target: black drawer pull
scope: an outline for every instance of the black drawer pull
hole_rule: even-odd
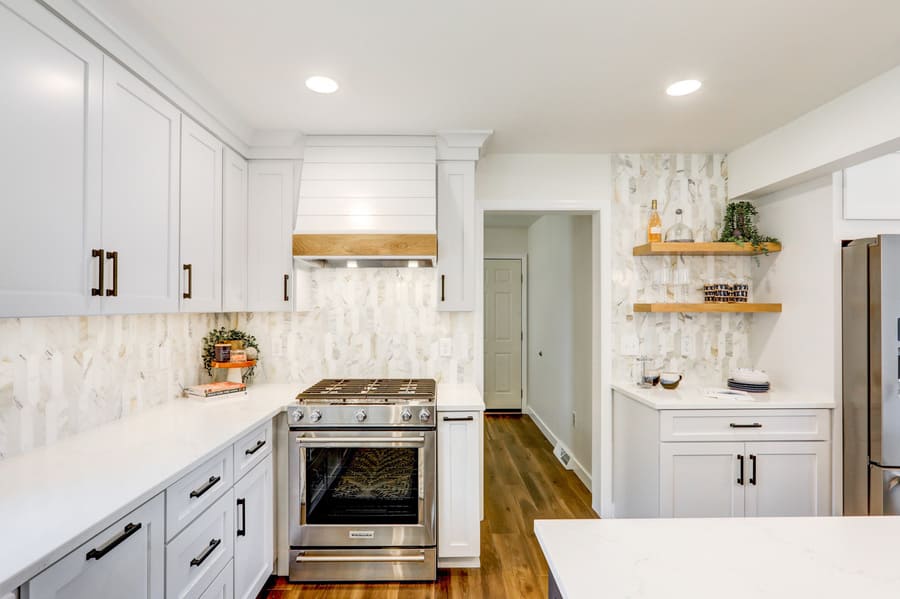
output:
[[[738,455],[737,458],[739,462],[740,466],[740,474],[737,480],[738,485],[744,485],[744,455]]]
[[[241,524],[236,533],[237,536],[246,536],[246,498],[239,498],[236,500],[237,506],[241,508]]]
[[[198,566],[202,564],[222,542],[221,539],[212,539],[209,544],[204,550],[201,554],[191,560],[190,565],[192,567]]]
[[[441,302],[445,302],[445,276],[443,273],[441,276]]]
[[[245,450],[245,455],[253,455],[262,448],[266,444],[266,440],[259,440],[253,448]]]
[[[760,423],[744,424],[734,423],[730,423],[730,427],[735,429],[740,428],[761,428],[764,426]]]
[[[750,455],[751,467],[752,465],[751,475],[749,479],[749,484],[755,486],[757,483],[757,456],[752,454]]]
[[[91,549],[86,555],[87,560],[95,559],[99,560],[116,547],[142,528],[142,523],[129,523],[124,528],[123,532],[103,545],[98,548]]]
[[[197,489],[193,490],[190,494],[190,498],[199,498],[208,491],[222,479],[218,476],[211,476],[207,482]]]
[[[445,416],[443,417],[443,421],[447,422],[458,421],[472,421],[474,420],[474,416],[469,415],[471,416],[461,417],[449,417]]]

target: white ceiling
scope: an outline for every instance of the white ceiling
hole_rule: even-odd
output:
[[[162,50],[199,74],[255,129],[297,129],[308,133],[359,132],[421,133],[444,129],[494,129],[491,152],[705,151],[733,149],[900,63],[900,3],[896,0],[557,0],[456,0],[443,2],[416,0],[190,0],[81,0],[100,12],[111,11],[162,45]],[[339,80],[342,89],[330,97],[307,92],[302,81],[311,74],[326,74]],[[695,77],[706,83],[696,95],[669,99],[663,92],[668,82]]]

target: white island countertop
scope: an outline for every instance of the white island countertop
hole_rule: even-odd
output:
[[[833,399],[814,393],[804,393],[773,390],[767,393],[755,394],[748,394],[746,399],[728,399],[706,397],[705,390],[711,387],[681,383],[676,390],[666,390],[660,385],[647,389],[641,388],[632,383],[617,383],[612,385],[613,390],[656,410],[691,409],[785,409],[792,408],[796,409],[835,408]]]
[[[438,383],[436,390],[436,409],[439,411],[484,411],[485,407],[482,396],[475,384],[469,384]]]
[[[122,516],[162,491],[200,461],[233,443],[252,428],[270,419],[283,410],[306,385],[299,384],[264,384],[251,386],[247,394],[206,399],[177,399],[21,455],[0,461],[0,521],[2,528],[0,547],[0,595],[14,589]]]
[[[799,599],[895,598],[900,596],[900,570],[897,566],[897,540],[900,536],[900,517],[827,518],[757,518],[622,520],[535,520],[535,532],[562,596],[566,599],[626,598],[635,599]]]

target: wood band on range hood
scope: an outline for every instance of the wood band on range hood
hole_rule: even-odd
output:
[[[433,234],[294,234],[293,239],[293,256],[340,257],[367,256],[435,256],[437,252],[437,236]]]

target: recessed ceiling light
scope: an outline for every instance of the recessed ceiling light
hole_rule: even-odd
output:
[[[335,80],[331,78],[323,76],[311,76],[305,80],[306,87],[312,91],[323,94],[331,94],[338,90],[339,86]]]
[[[674,82],[666,88],[666,93],[671,96],[684,96],[696,92],[702,85],[702,81],[691,79],[685,80]]]

